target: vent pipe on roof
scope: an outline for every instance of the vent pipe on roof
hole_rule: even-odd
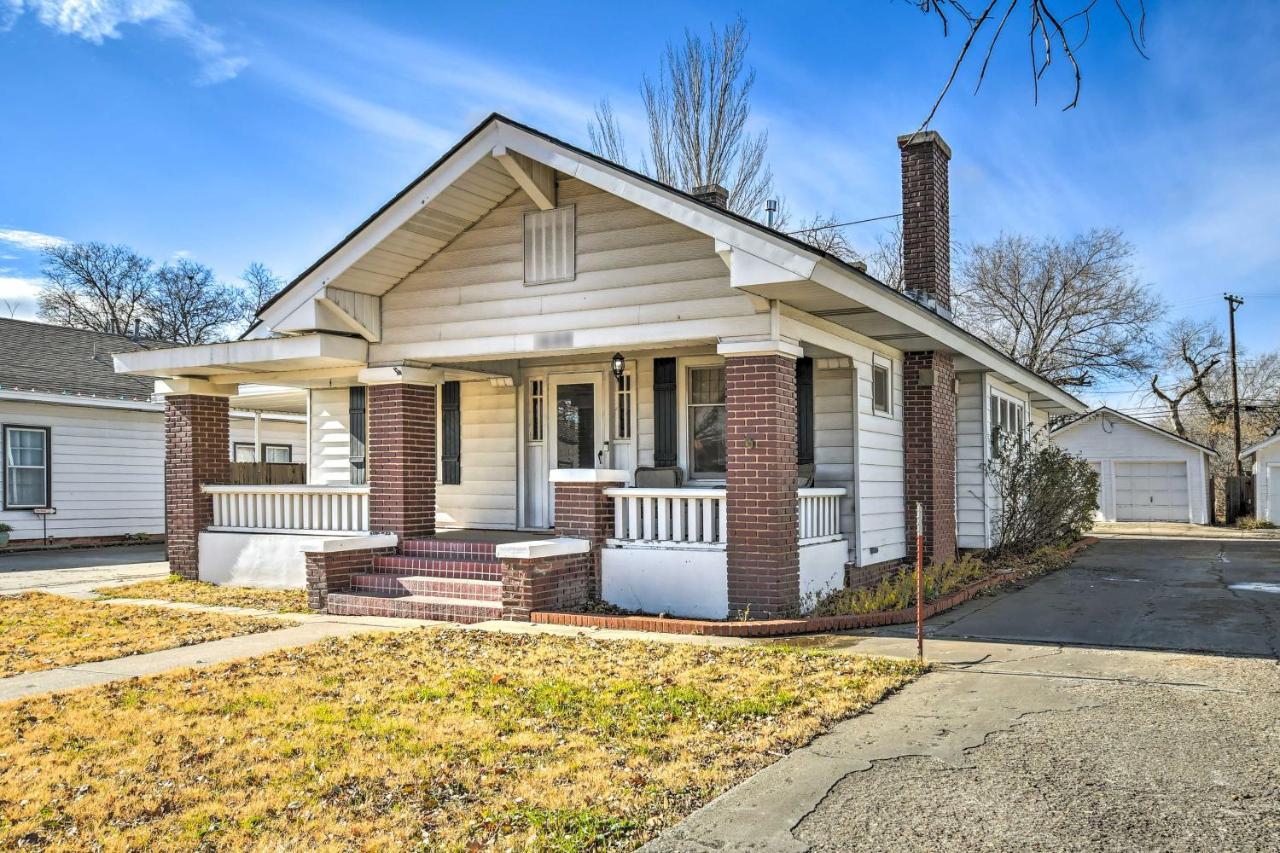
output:
[[[727,210],[729,195],[728,190],[720,184],[710,184],[696,187],[692,190],[691,194],[700,201]]]

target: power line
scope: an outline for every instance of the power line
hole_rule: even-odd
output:
[[[807,228],[789,232],[783,232],[788,236],[794,236],[798,234],[811,233],[818,231],[843,227],[902,217],[903,213],[897,213],[838,223],[835,223]]]

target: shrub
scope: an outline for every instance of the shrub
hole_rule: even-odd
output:
[[[1276,525],[1268,520],[1258,518],[1251,516],[1244,516],[1237,519],[1234,526],[1239,529],[1246,530],[1275,529]]]
[[[1026,553],[1045,546],[1074,540],[1092,526],[1098,505],[1099,476],[1083,458],[1073,455],[1049,442],[1043,432],[1030,436],[1002,435],[997,443],[998,455],[984,466],[993,488],[994,502],[993,553]]]

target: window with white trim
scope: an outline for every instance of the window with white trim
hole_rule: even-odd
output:
[[[4,505],[5,509],[41,508],[50,506],[50,429],[43,427],[5,426],[3,438],[4,472]]]
[[[252,463],[257,461],[255,445],[251,442],[235,442],[233,446],[233,461],[237,463]]]
[[[615,383],[615,413],[614,438],[618,440],[629,440],[632,436],[632,414],[631,410],[632,388],[632,377],[630,372],[624,372],[620,380]]]
[[[992,456],[998,458],[1001,454],[1001,446],[1005,437],[1014,435],[1025,437],[1026,417],[1026,408],[1023,402],[993,391],[990,397],[990,423]]]
[[[727,454],[725,388],[725,370],[723,366],[690,367],[687,375],[688,389],[687,415],[688,419],[688,456],[690,480],[724,479],[727,472],[726,458]]]
[[[524,284],[541,284],[574,280],[576,273],[576,238],[575,207],[571,205],[544,211],[527,211],[524,216]]]
[[[291,445],[270,444],[263,444],[263,450],[264,462],[275,464],[286,464],[292,462],[292,449]]]
[[[892,363],[873,356],[872,366],[871,370],[873,411],[879,414],[892,415]]]

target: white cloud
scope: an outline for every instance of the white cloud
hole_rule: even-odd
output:
[[[59,245],[68,242],[62,238],[37,232],[15,229],[0,229],[0,243],[5,243],[25,251],[38,251],[53,246]],[[5,259],[16,259],[12,255],[4,255]]]
[[[247,58],[232,53],[223,42],[217,29],[199,20],[189,5],[181,0],[0,0],[5,5],[0,12],[0,29],[10,28],[25,9],[30,11],[41,24],[66,35],[76,36],[99,46],[107,39],[120,39],[122,25],[151,25],[163,36],[184,42],[201,64],[198,82],[206,84],[218,83],[235,77],[247,64]]]

